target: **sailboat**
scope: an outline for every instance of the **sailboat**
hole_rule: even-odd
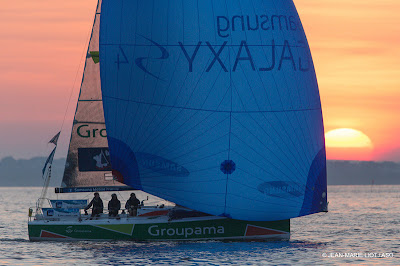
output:
[[[318,86],[309,46],[293,0],[215,0],[123,1],[99,0],[87,54],[86,63],[74,120],[65,170],[61,187],[56,189],[56,193],[139,190],[174,203],[177,207],[142,206],[142,212],[133,217],[121,214],[116,220],[105,215],[91,220],[81,212],[87,200],[51,201],[49,209],[39,205],[35,214],[31,210],[28,224],[30,240],[177,240],[234,239],[243,240],[285,238],[290,237],[290,219],[327,211],[326,159],[323,120]]]

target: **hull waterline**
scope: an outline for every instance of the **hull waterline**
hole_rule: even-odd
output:
[[[86,240],[122,240],[145,241],[166,241],[209,240],[249,240],[272,239],[288,239],[290,235],[290,220],[267,222],[254,222],[229,219],[215,216],[186,218],[182,219],[169,221],[167,216],[160,216],[158,217],[141,217],[114,219],[104,219],[92,220],[88,219],[69,221],[59,221],[37,220],[28,222],[29,239],[32,241],[63,241]]]

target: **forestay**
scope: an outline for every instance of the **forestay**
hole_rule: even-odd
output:
[[[123,175],[125,184],[195,210],[242,220],[281,220],[323,211],[326,207],[326,164],[323,123],[318,87],[309,47],[297,12],[291,0],[180,0],[117,1],[103,0],[100,30],[100,63],[102,92],[112,167]]]

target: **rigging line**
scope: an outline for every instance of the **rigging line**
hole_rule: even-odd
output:
[[[93,34],[93,29],[96,21],[97,13],[98,15],[97,11],[94,17],[94,20],[89,32],[87,35],[83,50],[76,72],[72,87],[70,88],[67,105],[65,109],[65,110],[62,122],[60,129],[60,133],[61,132],[65,123],[66,118],[67,114],[70,104],[75,85],[78,78],[78,74],[79,74],[83,59],[87,54],[89,50],[90,46],[91,39]],[[86,63],[88,59],[86,59],[84,69],[86,68]],[[98,7],[99,3],[99,1],[97,4],[96,11]],[[82,82],[83,82],[84,75],[83,73]]]
[[[81,67],[84,56],[86,57],[89,52],[92,40],[94,29],[97,19],[97,15],[98,15],[97,11],[99,7],[100,2],[98,0],[96,8],[96,13],[93,20],[92,26],[86,39],[85,44],[77,70],[75,76],[73,84],[69,92],[69,95],[67,105],[65,110],[64,115],[60,129],[60,132],[62,132],[64,126],[68,111],[71,101],[73,92]],[[92,60],[87,58],[85,60],[81,82],[79,94],[78,99],[78,101],[81,95],[82,85],[85,78],[85,71],[89,60]],[[78,110],[79,103],[77,102],[75,110],[74,119],[74,120]],[[70,138],[71,141],[73,132],[74,126],[74,122],[73,120],[71,131]],[[67,160],[70,154],[71,146],[71,145],[69,144],[67,155]],[[65,177],[65,169],[63,175],[63,181]],[[86,47],[87,44],[87,49]]]

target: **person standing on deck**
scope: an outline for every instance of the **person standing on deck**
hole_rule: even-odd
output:
[[[92,208],[92,212],[91,217],[95,217],[93,216],[99,217],[101,212],[102,214],[103,212],[103,202],[98,192],[95,192],[94,195],[94,197],[87,207],[83,210],[85,210],[85,214],[87,215],[87,211],[91,206]]]
[[[121,204],[119,200],[118,199],[116,194],[112,194],[111,197],[113,198],[109,201],[108,205],[109,215],[111,217],[117,217],[118,215],[118,213],[121,207]]]
[[[135,193],[131,193],[130,197],[126,203],[125,208],[126,209],[128,210],[129,216],[135,216],[137,215],[137,211],[138,207],[140,204],[140,202],[136,197]]]

